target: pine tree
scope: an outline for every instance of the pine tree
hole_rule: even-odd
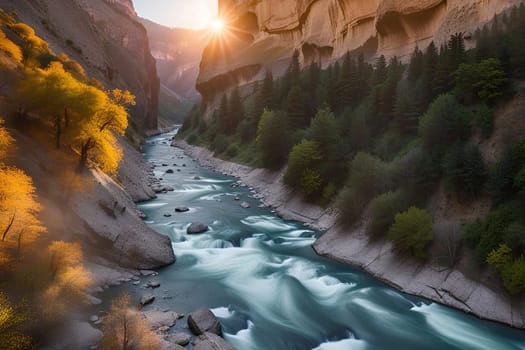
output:
[[[424,56],[422,51],[416,46],[412,55],[411,58],[408,69],[408,80],[414,82],[419,79],[422,74],[423,74],[424,66]]]
[[[219,129],[221,133],[226,134],[228,133],[230,129],[228,111],[229,106],[228,97],[226,93],[224,93],[221,99],[221,100],[217,116],[217,122]]]
[[[388,75],[387,68],[386,59],[384,55],[381,55],[376,61],[374,75],[373,84],[376,85],[383,83],[387,78],[387,73]]]
[[[241,120],[243,120],[244,116],[244,108],[241,99],[239,89],[236,87],[232,92],[229,99],[228,110],[229,128],[227,134],[233,133],[236,129]]]
[[[297,129],[305,127],[308,123],[307,116],[304,109],[303,99],[303,95],[299,86],[294,86],[290,91],[287,97],[286,102],[286,111],[291,128],[292,127]]]

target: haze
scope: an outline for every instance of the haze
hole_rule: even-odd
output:
[[[163,25],[170,27],[174,27],[200,29],[207,27],[210,21],[217,13],[217,0],[194,0],[190,1],[184,0],[133,0],[134,5],[139,16],[146,18]]]

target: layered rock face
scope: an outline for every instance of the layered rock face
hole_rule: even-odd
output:
[[[80,63],[89,75],[99,80],[108,88],[120,88],[130,90],[136,97],[137,104],[131,110],[133,123],[139,130],[156,129],[157,123],[158,94],[160,86],[156,70],[155,61],[151,55],[147,35],[143,26],[137,22],[137,18],[131,0],[0,0],[0,6],[7,11],[15,10],[19,20],[32,26],[38,35],[48,41],[52,49],[58,54],[63,52]]]
[[[467,38],[471,32],[498,13],[515,4],[520,4],[520,0],[247,0],[219,0],[219,11],[228,23],[230,34],[212,41],[204,53],[197,88],[208,97],[228,85],[238,84],[256,77],[264,65],[275,64],[271,69],[276,69],[275,63],[290,57],[295,49],[299,50],[302,63],[306,65],[312,62],[319,62],[324,65],[339,58],[347,52],[362,48],[371,57],[380,54],[407,58],[416,46],[424,48],[433,40],[438,44],[447,40],[450,35],[459,32],[465,33]]]

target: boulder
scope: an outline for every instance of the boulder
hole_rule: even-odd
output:
[[[147,286],[150,288],[156,288],[160,287],[160,282],[155,280],[150,280],[149,282],[148,280]]]
[[[237,350],[233,346],[228,343],[222,338],[212,333],[207,332],[199,336],[195,343],[193,350]]]
[[[240,205],[241,207],[247,209],[251,207],[249,203],[247,202],[242,202]]]
[[[194,180],[201,180],[201,177],[197,176],[194,176]]]
[[[189,212],[187,211],[191,210],[187,207],[177,207],[176,209],[175,207],[175,212],[181,213],[185,212]]]
[[[208,231],[209,227],[206,225],[202,223],[192,223],[187,229],[187,234],[199,234]]]
[[[165,217],[169,218],[169,217],[173,216],[171,214],[167,213],[165,213],[164,216]]]
[[[147,305],[151,303],[155,300],[155,296],[152,294],[144,294],[140,299],[140,304],[143,306]]]
[[[207,332],[213,333],[218,335],[222,334],[221,326],[218,320],[215,316],[210,309],[202,308],[195,311],[189,315],[188,320],[188,325],[190,329],[194,334],[199,335],[203,334]]]
[[[165,172],[168,174],[173,174],[174,172],[174,170],[173,169],[169,169]]]
[[[188,345],[191,340],[191,336],[188,334],[180,332],[176,332],[172,334],[171,334],[165,338],[170,343],[179,345],[184,346]]]

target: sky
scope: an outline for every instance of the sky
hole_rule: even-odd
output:
[[[217,15],[217,0],[132,0],[139,16],[146,18],[163,25],[170,27],[177,27],[198,29],[202,29],[207,27],[211,19]]]

